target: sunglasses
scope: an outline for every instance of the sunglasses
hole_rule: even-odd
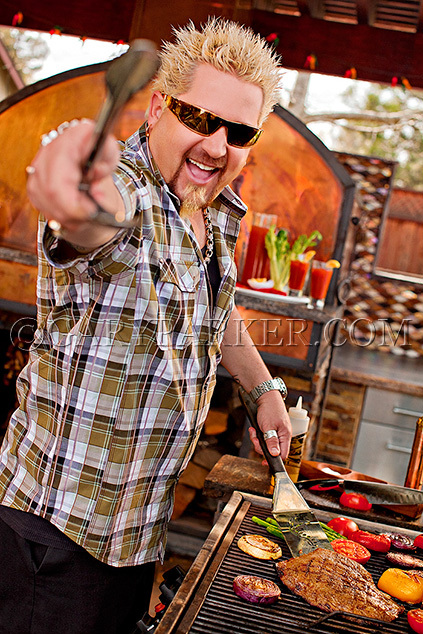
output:
[[[203,136],[210,136],[223,126],[227,129],[227,141],[230,146],[242,148],[248,148],[255,144],[264,130],[247,125],[225,120],[215,114],[203,109],[184,102],[168,95],[163,95],[167,106],[172,113],[176,116],[179,121],[189,129]]]

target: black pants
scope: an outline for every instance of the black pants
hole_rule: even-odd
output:
[[[116,568],[97,561],[82,548],[75,551],[67,551],[35,543],[22,538],[0,519],[0,634],[132,634],[136,627],[136,623],[148,608],[154,577],[154,563],[131,567]]]

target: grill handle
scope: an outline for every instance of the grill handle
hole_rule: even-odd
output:
[[[257,413],[258,407],[252,400],[244,389],[245,388],[239,387],[239,397],[246,411],[249,420],[252,426],[255,430],[262,450],[265,457],[273,474],[286,472],[284,464],[280,456],[272,456],[270,453],[263,435],[263,433],[258,424],[257,419]]]

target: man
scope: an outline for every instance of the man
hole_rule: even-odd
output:
[[[41,214],[39,240],[38,328],[29,363],[19,381],[20,406],[13,416],[0,455],[0,512],[3,579],[0,606],[0,632],[96,634],[131,632],[148,605],[155,560],[164,556],[166,527],[172,511],[174,489],[193,452],[206,417],[215,382],[216,367],[220,361],[244,388],[257,397],[259,422],[263,432],[274,430],[267,441],[272,454],[287,456],[291,430],[281,394],[247,334],[240,339],[239,317],[234,305],[235,269],[233,254],[244,206],[228,186],[245,164],[250,149],[275,100],[278,82],[277,61],[258,36],[233,23],[211,19],[199,32],[192,24],[176,33],[176,44],[165,44],[148,113],[148,122],[125,143],[120,159],[116,141],[110,136],[89,175],[90,193],[105,209],[138,220],[132,229],[118,229],[95,223],[93,202],[79,189],[81,166],[89,153],[93,122],[71,125],[39,151],[28,171],[28,195]],[[61,234],[50,231],[60,223]]]

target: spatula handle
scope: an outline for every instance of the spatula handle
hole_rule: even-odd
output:
[[[257,413],[258,407],[251,399],[246,391],[240,386],[239,391],[240,399],[246,410],[248,418],[252,426],[255,430],[262,450],[271,470],[274,474],[284,472],[286,471],[284,464],[280,456],[272,456],[270,453],[263,435],[263,433],[260,428],[257,421]]]

